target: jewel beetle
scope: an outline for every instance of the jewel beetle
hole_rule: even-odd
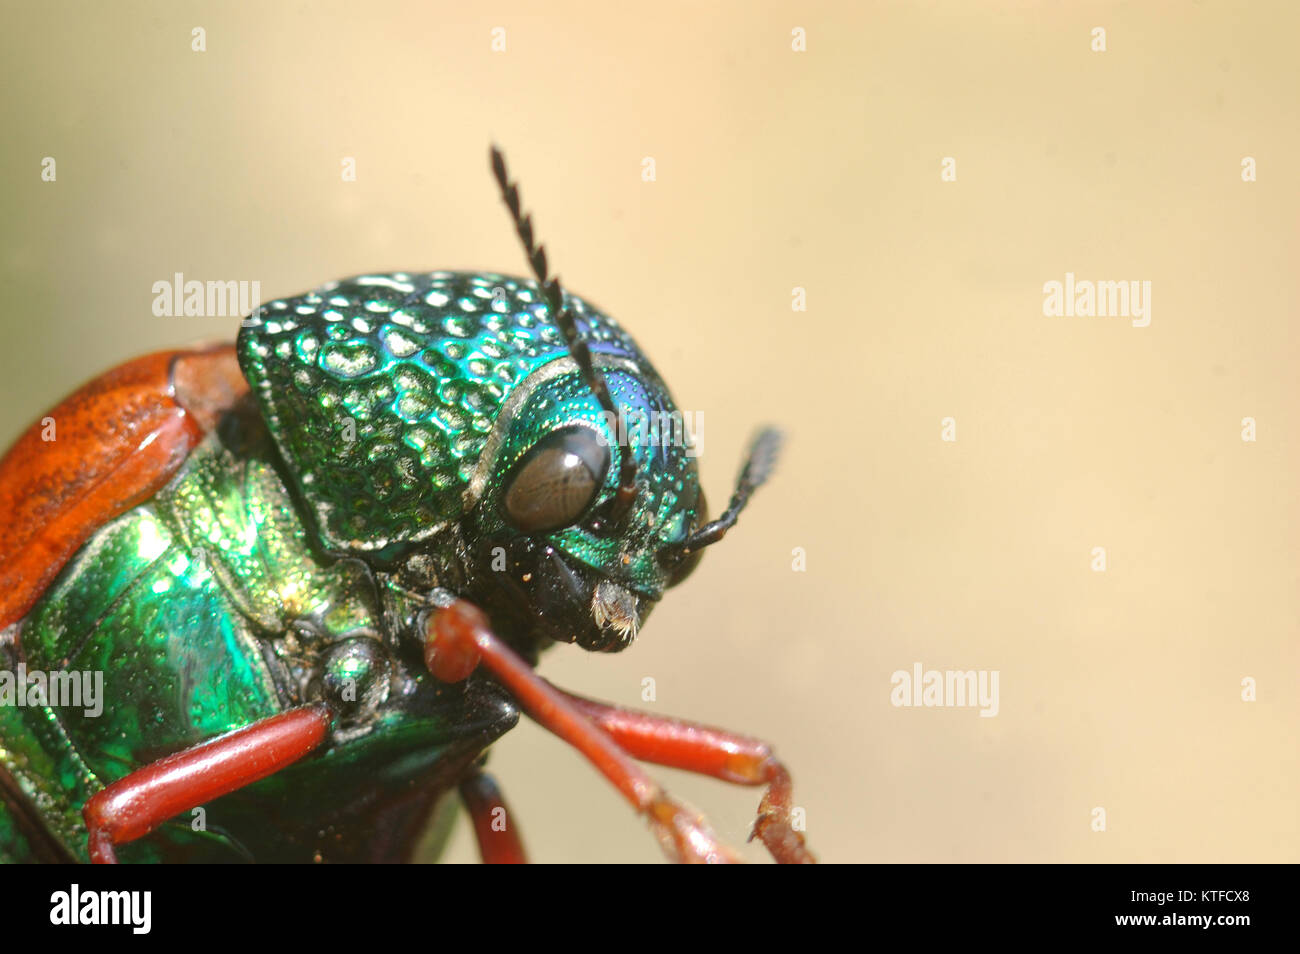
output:
[[[532,279],[457,272],[365,274],[257,308],[232,345],[156,353],[125,363],[79,389],[23,434],[0,461],[0,832],[0,861],[405,861],[437,809],[460,795],[486,862],[523,862],[523,844],[483,763],[486,750],[525,713],[575,747],[634,806],[673,861],[735,861],[700,814],[674,799],[636,764],[645,761],[765,788],[753,831],[780,863],[813,861],[793,812],[790,773],[761,740],[585,699],[560,690],[535,673],[540,650],[560,641],[603,653],[627,647],[664,591],[686,577],[705,547],[721,539],[774,466],[780,437],[769,429],[756,438],[726,509],[709,519],[694,456],[674,428],[621,427],[620,421],[671,421],[678,410],[659,375],[618,323],[559,285],[495,146],[491,168],[529,261]],[[103,674],[100,712],[54,696],[80,674]]]

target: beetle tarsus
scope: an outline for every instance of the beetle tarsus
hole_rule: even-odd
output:
[[[725,730],[622,707],[563,693],[565,698],[605,732],[627,753],[638,759],[743,785],[767,785],[750,838],[759,837],[778,863],[812,863],[816,860],[805,844],[803,835],[793,826],[792,777],[766,742]]]
[[[652,801],[647,811],[652,827],[669,859],[681,863],[732,864],[741,862],[739,856],[719,839],[702,815],[670,797],[661,791]]]
[[[758,816],[750,833],[749,840],[757,838],[762,841],[776,861],[783,864],[800,864],[815,863],[816,859],[808,849],[803,835],[792,826],[792,781],[788,770],[773,758],[769,758],[763,767],[769,785],[760,803]]]

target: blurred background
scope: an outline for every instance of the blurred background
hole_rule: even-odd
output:
[[[825,861],[1300,861],[1296,462],[1297,259],[1300,249],[1297,11],[1294,3],[660,3],[622,8],[564,2],[175,4],[156,2],[7,4],[0,69],[5,89],[0,270],[5,292],[0,444],[89,377],[137,353],[234,334],[237,318],[154,318],[152,283],[172,279],[260,281],[264,301],[360,272],[444,268],[526,271],[487,168],[488,142],[504,147],[559,274],[636,335],[686,409],[704,413],[702,475],[710,501],[725,501],[752,429],[771,421],[789,432],[785,460],[734,531],[654,613],[634,648],[613,658],[561,646],[543,658],[542,673],[574,692],[734,728],[770,740],[792,769],[811,844]],[[570,749],[527,722],[497,745],[491,760],[535,861],[657,861],[660,850],[612,789]],[[891,673],[923,668],[999,671],[999,713],[891,705]],[[1044,317],[1044,284],[1080,279],[1152,282],[1149,327],[1122,318]],[[743,843],[760,794],[658,768],[651,773],[705,812],[732,843]],[[462,818],[445,858],[475,861],[474,839]],[[44,157],[56,159],[57,180],[41,181]],[[1257,701],[1242,701],[1242,680],[1256,680]]]

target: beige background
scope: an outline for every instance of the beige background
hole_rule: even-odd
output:
[[[730,538],[655,613],[635,648],[616,658],[560,648],[543,661],[544,674],[577,692],[637,704],[643,676],[657,679],[657,710],[738,728],[771,740],[793,768],[812,843],[826,861],[1300,861],[1295,380],[1300,144],[1294,3],[637,4],[548,3],[10,4],[0,58],[5,97],[0,264],[5,292],[0,437],[4,442],[73,386],[120,360],[158,347],[235,334],[235,320],[152,318],[152,282],[171,277],[260,280],[267,300],[361,271],[443,267],[525,268],[485,165],[489,139],[504,145],[560,273],[634,332],[687,408],[705,413],[703,478],[711,500],[724,500],[749,432],[769,420],[790,431],[786,460]],[[563,745],[525,724],[501,743],[492,759],[537,861],[655,861],[659,849],[602,779]],[[1001,671],[1001,713],[891,707],[889,674],[913,665]],[[1042,316],[1042,285],[1070,271],[1082,278],[1152,281],[1152,322]],[[654,769],[734,841],[743,841],[758,793]],[[475,858],[463,821],[448,857]],[[356,156],[359,182],[340,182],[341,157]],[[40,182],[41,157],[57,158],[58,183]],[[1257,157],[1259,182],[1241,182],[1241,157]],[[808,312],[791,313],[792,287],[807,288]],[[1090,571],[1092,547],[1107,547],[1109,570]],[[207,53],[190,52],[193,26],[207,28]],[[1106,28],[1108,52],[1090,52],[1092,27]],[[492,27],[506,27],[507,52],[490,52]],[[807,29],[807,53],[790,51],[792,27]],[[957,159],[957,182],[940,182],[942,157]],[[1244,416],[1257,418],[1259,441],[1240,440]],[[1258,702],[1240,701],[1245,676],[1258,679]],[[1109,813],[1106,833],[1089,830],[1095,805]],[[656,158],[658,181],[641,182],[642,157]],[[939,440],[944,416],[956,418],[958,441]],[[791,571],[792,547],[806,548],[807,572]]]

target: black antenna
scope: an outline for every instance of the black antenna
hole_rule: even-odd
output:
[[[736,489],[727,508],[717,520],[712,521],[695,531],[670,551],[673,558],[679,560],[698,550],[721,540],[737,520],[753,492],[769,478],[775,466],[783,438],[779,431],[769,428],[760,432],[752,443],[748,456],[737,481]]]
[[[509,180],[503,154],[494,144],[490,150],[492,170],[526,252],[533,272],[540,286],[549,309],[565,338],[567,346],[583,378],[611,420],[618,421],[618,416],[604,378],[594,366],[588,344],[579,333],[573,316],[564,304],[564,296],[558,277],[549,277],[544,245],[535,245],[531,215],[522,214],[518,186]],[[611,522],[616,522],[626,514],[635,498],[637,466],[629,443],[619,442],[622,449],[618,488],[610,515]]]

